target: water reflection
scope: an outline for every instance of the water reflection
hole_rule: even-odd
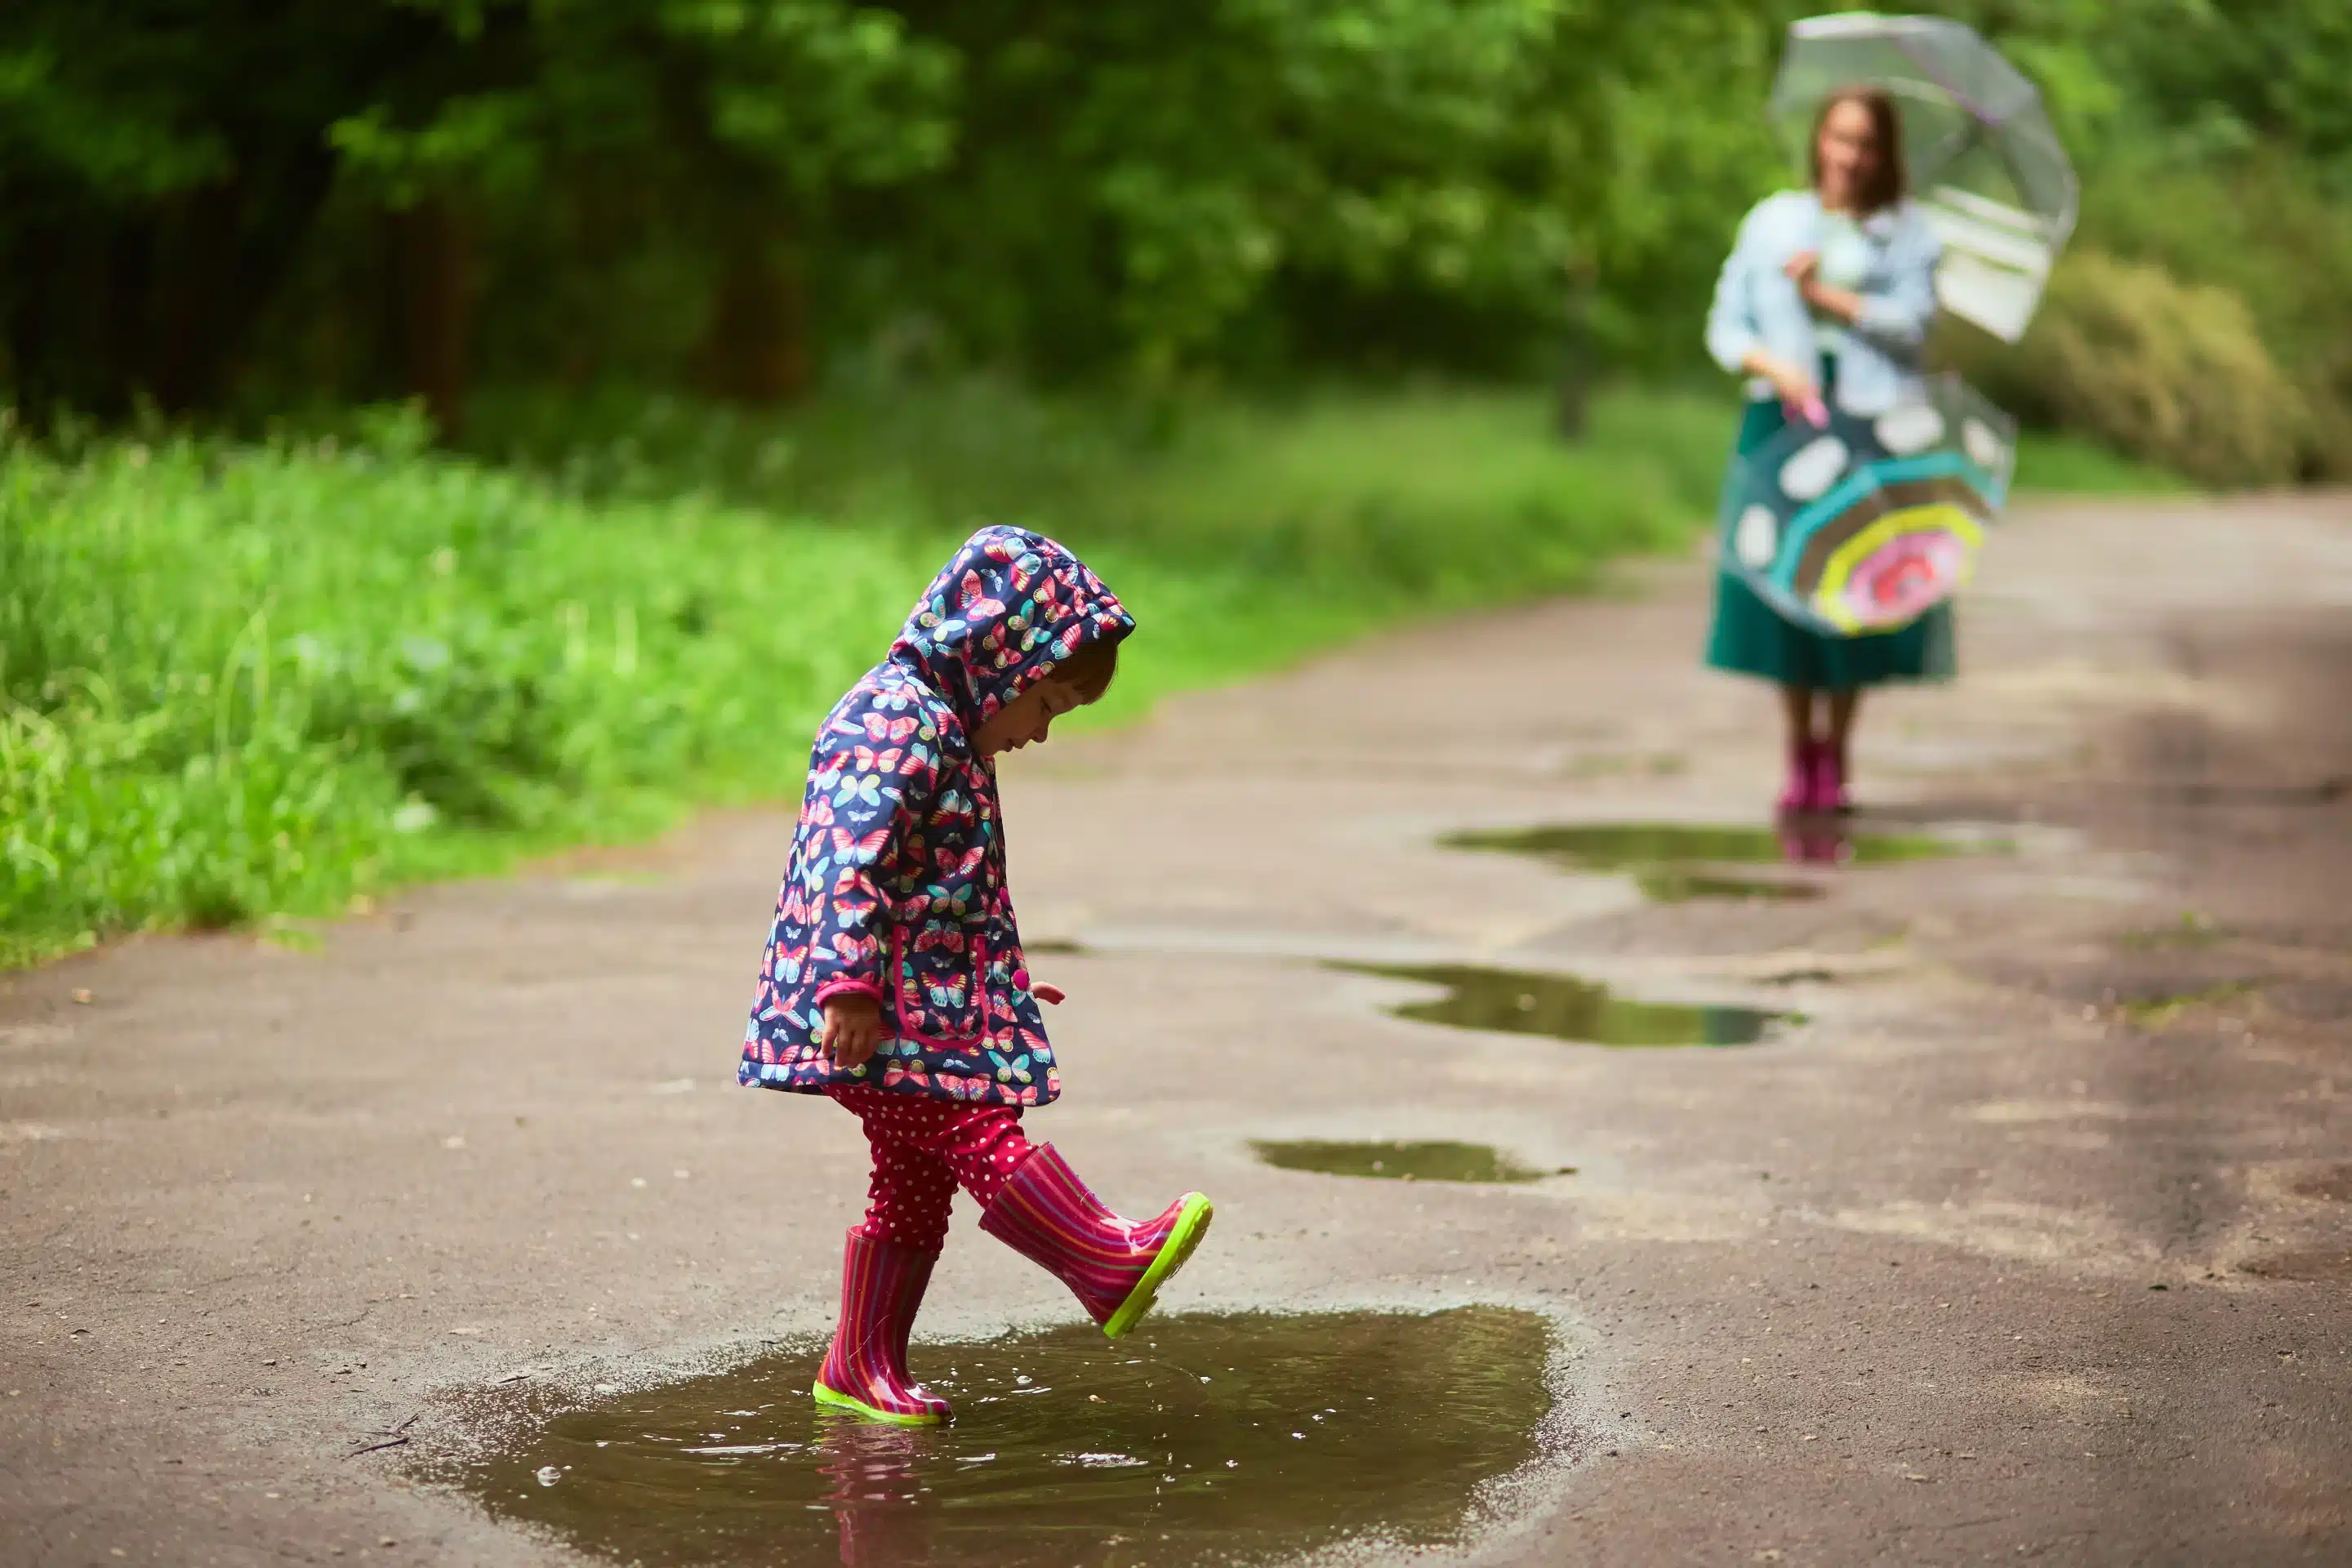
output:
[[[1550,1335],[1545,1319],[1521,1310],[1477,1306],[1448,1311],[1177,1316],[1117,1345],[1079,1326],[985,1342],[914,1346],[916,1370],[959,1411],[950,1427],[905,1430],[818,1416],[806,1394],[818,1354],[773,1355],[733,1371],[620,1395],[525,1426],[508,1447],[454,1474],[497,1517],[547,1527],[578,1548],[621,1562],[651,1564],[1184,1564],[1284,1559],[1356,1537],[1429,1546],[1459,1539],[1478,1489],[1542,1455]]]
[[[1441,839],[1444,847],[1536,856],[1573,870],[1627,872],[1654,901],[1677,902],[1694,899],[1803,900],[1822,897],[1824,887],[1811,879],[1733,875],[1708,868],[1729,866],[1879,864],[1944,858],[1969,852],[1973,847],[1937,834],[1854,831],[1833,816],[1786,821],[1776,827],[1661,823],[1580,824],[1458,833]]]
[[[1739,877],[1704,870],[1680,863],[1643,867],[1633,872],[1636,885],[1652,902],[1678,903],[1698,899],[1786,902],[1822,899],[1827,889],[1817,882],[1787,879]]]
[[[1282,1169],[1378,1179],[1495,1184],[1528,1183],[1567,1173],[1564,1169],[1541,1169],[1522,1164],[1491,1145],[1446,1141],[1406,1142],[1255,1141],[1252,1149],[1265,1163]]]
[[[847,1568],[882,1568],[929,1560],[932,1541],[930,1511],[915,1507],[924,1490],[917,1473],[929,1435],[907,1428],[827,1415],[823,1417],[827,1428],[814,1447],[817,1473],[831,1484],[825,1500],[833,1513],[838,1539],[838,1561]]]
[[[1792,864],[1826,865],[1843,864],[1855,856],[1854,844],[1836,818],[1810,819],[1791,817],[1778,826],[1784,859]]]
[[[1333,963],[1327,967],[1445,987],[1444,997],[1392,1005],[1385,1010],[1400,1018],[1501,1033],[1532,1035],[1593,1045],[1635,1047],[1742,1046],[1758,1042],[1775,1022],[1801,1022],[1801,1015],[1732,1005],[1652,1003],[1619,998],[1603,984],[1571,975],[1459,965],[1392,965]]]

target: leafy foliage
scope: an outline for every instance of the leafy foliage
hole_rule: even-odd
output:
[[[1795,0],[1124,0],[1118,5],[962,0],[23,0],[0,15],[0,274],[10,385],[37,416],[58,401],[121,414],[142,394],[177,410],[425,393],[454,431],[467,384],[649,382],[761,402],[805,389],[818,367],[984,365],[1066,380],[1132,377],[1166,388],[1213,371],[1260,381],[1332,365],[1549,372],[1568,332],[1594,368],[1664,372],[1692,366],[1705,290],[1740,209],[1788,173],[1759,111]],[[2230,6],[2205,0],[1958,0],[1947,9],[1980,27],[2041,81],[2084,177],[2086,244],[2244,295],[2273,353],[2319,410],[2352,405],[2352,321],[2325,286],[2351,258],[2340,215],[2352,127],[2338,85],[2352,67],[2352,24],[2331,0]]]
[[[105,438],[67,454],[16,441],[0,447],[0,949],[50,951],[108,931],[337,911],[355,893],[558,842],[645,832],[681,801],[772,793],[797,773],[823,708],[884,649],[915,594],[983,505],[993,516],[1041,525],[1085,551],[1135,608],[1148,633],[1112,695],[1115,714],[1171,688],[1246,674],[1397,616],[1576,584],[1612,552],[1674,541],[1704,510],[1723,430],[1706,403],[1627,397],[1602,403],[1590,448],[1562,447],[1533,396],[1315,401],[1199,418],[1175,441],[1001,394],[950,398],[906,421],[904,399],[859,421],[836,405],[819,428],[848,449],[808,479],[733,455],[802,445],[793,421],[745,421],[714,446],[692,409],[615,420],[656,440],[533,475],[425,453],[415,415],[375,416],[359,440],[319,436],[260,445]],[[931,471],[908,427],[962,433],[958,453]],[[1057,454],[1036,462],[1013,436],[1065,431]],[[766,486],[779,499],[766,509],[721,499]],[[793,497],[832,496],[820,513]]]
[[[2310,415],[2305,397],[2272,358],[2244,305],[2234,294],[2212,286],[2183,286],[2158,265],[2118,261],[2097,251],[2081,250],[2062,261],[2039,316],[2015,353],[1975,348],[1974,379],[2011,408],[2094,435],[2117,450],[2156,456],[2191,479],[2217,486],[2281,484],[2294,479]]]

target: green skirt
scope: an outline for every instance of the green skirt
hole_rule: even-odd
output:
[[[1773,611],[1735,571],[1719,570],[1705,663],[1718,669],[1758,677],[1785,686],[1840,691],[1897,680],[1948,680],[1956,671],[1953,616],[1949,603],[1939,605],[1910,625],[1896,631],[1849,637],[1822,635],[1795,625]],[[1735,446],[1735,459],[1780,432],[1787,416],[1778,399],[1763,398],[1748,403]]]

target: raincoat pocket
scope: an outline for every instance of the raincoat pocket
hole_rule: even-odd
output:
[[[895,927],[892,933],[892,994],[898,1037],[924,1047],[967,1050],[977,1047],[986,1036],[988,964],[985,938],[957,921],[926,921],[910,939],[906,927]]]

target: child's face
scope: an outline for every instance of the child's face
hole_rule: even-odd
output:
[[[1049,675],[1024,691],[981,725],[973,739],[980,756],[989,757],[1049,740],[1051,721],[1084,703],[1076,688],[1066,681]]]

